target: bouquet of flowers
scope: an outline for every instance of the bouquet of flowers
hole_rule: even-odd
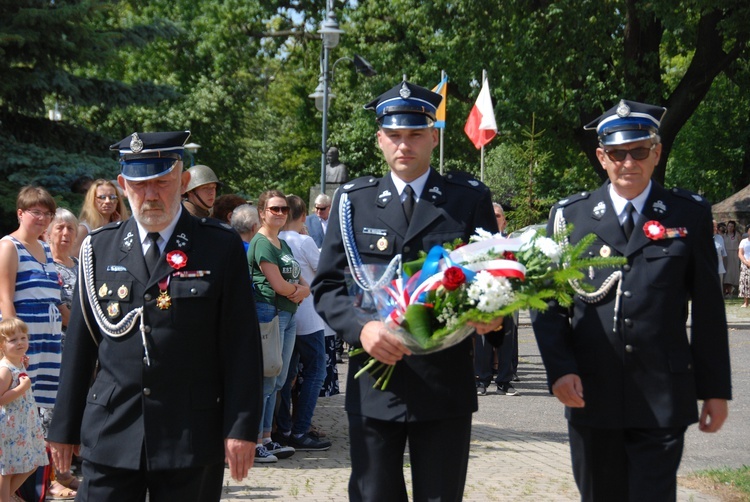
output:
[[[569,231],[553,239],[545,236],[543,231],[529,230],[518,238],[508,238],[479,229],[467,245],[458,241],[434,247],[418,260],[389,267],[389,271],[397,270],[394,279],[372,277],[372,269],[364,265],[357,273],[367,276],[369,284],[379,284],[370,290],[378,317],[395,336],[415,354],[425,354],[445,349],[461,342],[475,330],[468,322],[487,323],[522,309],[546,310],[549,300],[555,300],[563,306],[571,306],[575,293],[573,282],[579,289],[587,287],[578,281],[584,278],[584,271],[592,267],[610,267],[625,264],[624,257],[591,257],[584,253],[596,238],[592,233],[574,245],[568,244]],[[369,372],[376,380],[374,387],[384,389],[387,385],[394,368],[370,358],[356,376]],[[353,356],[362,352],[361,347],[349,353]]]

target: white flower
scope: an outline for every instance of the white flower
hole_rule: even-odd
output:
[[[518,239],[523,242],[522,248],[525,248],[534,241],[538,234],[536,229],[530,228],[523,233]]]
[[[485,312],[493,312],[499,310],[513,301],[513,291],[510,281],[504,277],[496,277],[487,271],[479,271],[467,290],[467,295],[480,311]]]
[[[549,259],[556,263],[558,263],[562,255],[562,250],[558,243],[557,244],[554,240],[547,237],[539,237],[535,242],[535,244],[541,252],[545,254]]]
[[[470,237],[470,242],[479,242],[495,238],[505,238],[501,233],[492,234],[491,232],[487,231],[480,227],[478,227],[475,232],[475,234]]]

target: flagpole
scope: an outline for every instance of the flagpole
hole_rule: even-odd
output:
[[[440,129],[440,143],[439,156],[440,174],[443,175],[444,169],[444,134],[447,123]],[[441,74],[440,83],[444,80],[446,76],[445,70],[441,70]],[[446,97],[447,95],[447,88],[446,90]],[[446,123],[447,121],[447,115],[446,117]]]
[[[484,145],[481,146],[480,161],[480,181],[484,183]],[[487,78],[487,73],[486,69],[482,69],[482,84],[483,86]]]

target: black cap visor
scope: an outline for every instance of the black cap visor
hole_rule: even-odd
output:
[[[173,170],[178,160],[171,158],[146,158],[122,162],[122,167],[121,174],[126,180],[133,181],[144,181],[162,176],[167,174]]]
[[[434,126],[434,120],[427,115],[420,113],[400,113],[396,114],[385,115],[379,118],[378,121],[380,127],[391,129],[416,129],[429,128]]]

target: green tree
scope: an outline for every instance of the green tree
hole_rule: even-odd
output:
[[[3,0],[0,5],[0,88],[0,206],[4,212],[14,210],[16,193],[21,185],[32,183],[42,184],[57,196],[62,204],[75,209],[80,202],[80,197],[69,193],[69,183],[82,174],[112,178],[118,173],[117,162],[106,152],[111,140],[96,122],[97,110],[108,110],[131,102],[142,97],[146,101],[154,103],[173,95],[171,90],[144,79],[128,84],[111,76],[101,78],[90,70],[107,62],[114,54],[118,44],[148,43],[154,36],[166,34],[163,26],[140,27],[132,32],[120,30],[112,24],[112,16],[117,14],[111,3],[100,0],[59,1],[19,0]],[[47,110],[61,110],[63,121],[49,120]],[[79,120],[80,108],[92,116],[92,123]]]

